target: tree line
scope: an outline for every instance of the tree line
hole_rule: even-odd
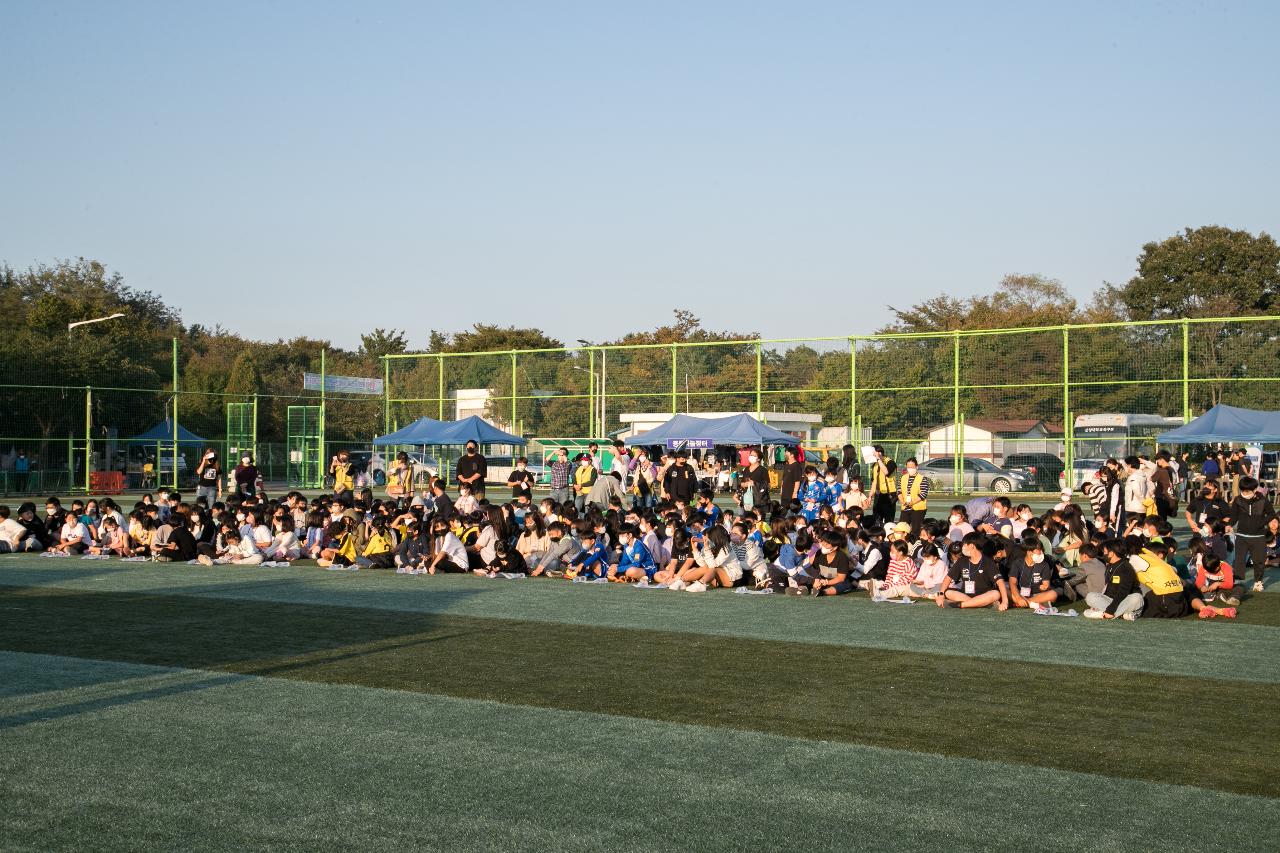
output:
[[[1124,284],[1105,283],[1082,305],[1057,280],[1038,274],[1007,275],[988,293],[965,298],[943,294],[904,308],[889,306],[893,319],[875,334],[919,336],[858,341],[856,345],[857,415],[881,437],[919,438],[927,428],[952,420],[957,366],[965,417],[1033,418],[1061,422],[1064,343],[1060,331],[972,334],[986,330],[1114,323],[1114,327],[1072,331],[1068,345],[1071,410],[1182,414],[1183,334],[1180,323],[1134,326],[1135,321],[1228,318],[1190,326],[1186,343],[1194,412],[1223,401],[1256,407],[1280,408],[1280,382],[1260,381],[1280,375],[1280,325],[1233,319],[1280,313],[1280,249],[1270,235],[1205,225],[1142,246],[1134,275]],[[405,331],[378,327],[362,335],[355,350],[306,336],[272,341],[250,340],[228,329],[183,323],[179,311],[154,293],[133,289],[98,261],[79,259],[19,270],[0,265],[0,303],[10,331],[0,339],[4,437],[58,438],[84,431],[84,386],[93,386],[92,423],[126,437],[166,416],[173,406],[172,339],[178,338],[179,421],[197,434],[219,438],[225,433],[226,403],[258,400],[259,441],[283,441],[287,405],[316,401],[302,390],[302,372],[319,372],[322,350],[329,375],[383,376],[382,356],[408,352]],[[449,392],[459,388],[490,388],[489,415],[515,423],[527,436],[587,435],[592,384],[607,383],[607,430],[617,429],[623,411],[748,411],[755,410],[758,375],[761,409],[820,413],[826,425],[849,425],[851,364],[848,342],[755,346],[753,331],[713,330],[688,311],[678,310],[670,324],[600,344],[644,345],[592,359],[582,352],[538,352],[518,356],[457,354],[562,349],[566,344],[536,329],[477,323],[468,331],[430,331],[426,353],[448,357],[391,360],[392,425],[425,415],[452,414]],[[383,400],[334,395],[326,409],[327,434],[334,439],[365,441],[384,430]],[[68,322],[123,312],[128,320],[83,326],[68,334]],[[805,335],[802,316],[793,334]]]

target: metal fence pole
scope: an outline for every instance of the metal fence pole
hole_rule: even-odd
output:
[[[1069,327],[1065,325],[1062,328],[1062,340],[1063,420],[1063,430],[1066,438],[1064,452],[1064,485],[1069,488],[1074,488],[1073,458],[1074,450],[1072,446],[1073,432],[1070,423],[1070,362]]]
[[[678,349],[673,345],[671,348],[671,412],[673,417],[678,412],[678,384],[677,375],[678,371],[677,358]]]
[[[953,335],[953,423],[952,427],[953,437],[958,437],[960,428],[961,417],[960,396],[960,377],[961,373],[960,358],[960,337],[957,330]],[[963,465],[962,460],[963,454],[959,441],[954,441],[953,446],[953,477],[959,493],[959,487],[962,482]]]
[[[383,392],[384,402],[384,434],[390,432],[389,393],[389,380],[390,376],[389,367],[390,361],[385,355],[381,357],[383,363],[384,373],[384,388]]]
[[[589,360],[588,367],[589,376],[588,399],[589,410],[588,427],[588,436],[595,436],[595,421],[597,408],[596,405],[595,394],[594,349],[588,349]]]
[[[511,393],[511,429],[514,433],[516,429],[517,417],[517,356],[515,352],[512,352],[511,357],[512,376]]]
[[[861,442],[861,430],[855,432],[855,428],[858,423],[857,402],[857,361],[856,357],[857,343],[857,337],[849,337],[850,353],[850,395],[849,399],[850,413],[850,435],[849,442],[854,445]]]
[[[178,340],[176,336],[172,340],[172,371],[173,403],[172,412],[173,418],[172,429],[173,443],[171,463],[172,467],[172,488],[177,492],[179,485],[178,475],[179,425],[179,389],[178,366]]]
[[[756,416],[759,420],[762,415],[762,344],[757,340],[755,347],[755,377],[756,385],[755,390]]]
[[[1183,318],[1181,322],[1182,342],[1182,407],[1184,424],[1190,421],[1189,382],[1189,324],[1187,319]]]
[[[437,354],[438,374],[438,420],[444,420],[444,367],[443,356]]]
[[[324,467],[323,459],[326,452],[325,432],[326,418],[326,398],[327,370],[326,361],[327,347],[322,346],[320,357],[320,402],[319,425],[319,456],[321,468]]]
[[[90,386],[85,386],[85,458],[84,489],[87,495],[90,490],[90,474],[92,466],[91,449],[92,437],[92,391]]]

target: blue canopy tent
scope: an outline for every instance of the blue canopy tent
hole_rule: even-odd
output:
[[[653,429],[627,438],[623,442],[629,446],[641,445],[645,446],[656,445],[672,449],[707,449],[722,445],[800,445],[800,440],[789,434],[775,429],[747,414],[741,414],[720,418],[704,418],[682,414]]]
[[[1259,444],[1280,443],[1280,412],[1259,411],[1218,404],[1204,414],[1181,427],[1158,435],[1156,440],[1162,444],[1254,443]]]
[[[397,431],[374,439],[372,443],[376,446],[415,445],[433,445],[437,446],[462,445],[472,440],[482,445],[491,444],[525,445],[526,439],[501,430],[477,416],[472,416],[456,422],[440,421],[424,417]]]
[[[126,440],[130,442],[149,443],[154,444],[159,443],[172,445],[174,438],[174,430],[172,421],[165,420],[158,423],[143,433]],[[177,430],[178,444],[208,446],[209,442],[191,432],[179,424]]]
[[[450,424],[427,417],[423,417],[394,432],[374,438],[372,444],[376,446],[420,445],[441,444],[435,439],[441,435],[442,428]]]

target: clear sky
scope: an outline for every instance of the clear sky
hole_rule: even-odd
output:
[[[1280,231],[1280,2],[864,3],[853,2],[121,3],[7,1],[0,5],[0,259],[18,267],[80,255],[101,260],[137,288],[157,290],[190,321],[270,339],[306,334],[351,347],[374,326],[406,327],[414,347],[425,345],[428,329],[457,330],[478,321],[536,326],[561,339],[604,339],[670,321],[672,307],[692,309],[708,326],[779,337],[869,332],[889,319],[888,308],[937,295],[988,292],[1005,272],[1043,273],[1085,298],[1102,282],[1127,280],[1142,244],[1199,224]]]

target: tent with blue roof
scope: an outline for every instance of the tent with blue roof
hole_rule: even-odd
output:
[[[671,420],[651,430],[625,438],[624,443],[629,446],[644,446],[657,445],[673,449],[708,449],[715,446],[766,445],[800,445],[800,440],[794,436],[771,427],[748,414],[743,413],[720,418],[705,418],[684,414],[675,415]]]

